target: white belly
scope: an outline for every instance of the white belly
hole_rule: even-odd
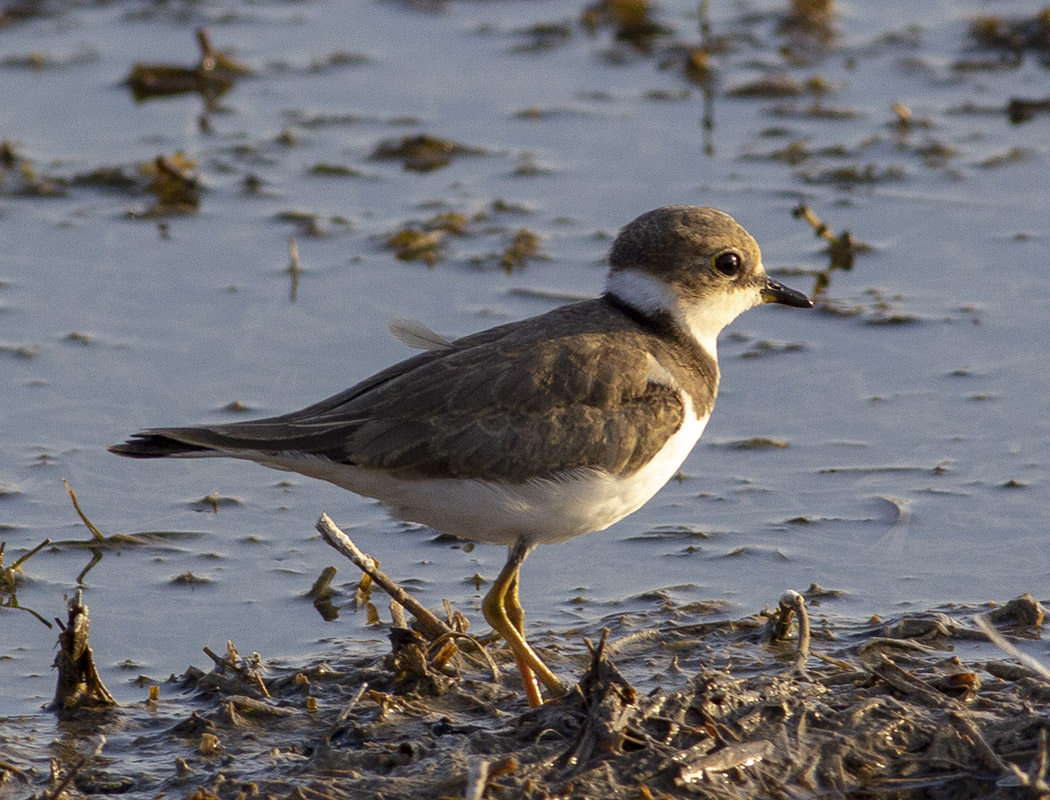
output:
[[[396,518],[425,524],[447,534],[468,540],[509,545],[522,537],[535,544],[559,542],[609,526],[640,508],[676,473],[706,427],[708,416],[697,420],[687,402],[686,421],[649,463],[629,476],[614,476],[600,470],[585,468],[569,470],[553,479],[535,479],[518,485],[475,479],[404,480],[378,471],[362,470],[319,460],[298,458],[267,460],[264,464],[318,478],[359,494],[383,501]]]

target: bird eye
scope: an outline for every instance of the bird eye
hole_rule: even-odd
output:
[[[739,272],[742,264],[741,257],[736,252],[724,252],[714,257],[712,261],[713,266],[718,272],[727,277],[733,277]]]

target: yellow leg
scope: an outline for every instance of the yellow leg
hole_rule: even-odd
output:
[[[520,577],[520,565],[519,569],[515,570],[507,586],[503,604],[508,620],[512,623],[519,633],[524,634],[524,611],[520,603],[519,589]]]
[[[499,635],[503,637],[514,654],[525,685],[530,704],[539,705],[542,701],[535,683],[537,678],[553,693],[560,695],[565,691],[560,681],[535,653],[525,640],[523,634],[524,616],[518,595],[519,571],[522,563],[532,548],[524,542],[518,542],[511,549],[506,564],[482,602],[483,613],[487,621]]]
[[[524,641],[524,612],[520,603],[519,590],[520,570],[515,571],[505,593],[503,606],[508,620],[521,635]],[[523,686],[530,706],[537,707],[543,702],[538,681],[535,673],[516,651],[514,655],[523,682]]]

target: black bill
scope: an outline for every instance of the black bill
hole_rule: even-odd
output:
[[[809,308],[813,306],[812,301],[802,293],[787,287],[775,281],[768,279],[766,285],[761,291],[762,300],[767,303],[777,303],[800,308]]]

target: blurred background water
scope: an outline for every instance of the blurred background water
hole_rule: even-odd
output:
[[[715,415],[680,476],[641,511],[607,531],[535,551],[522,572],[530,626],[563,629],[622,609],[717,599],[744,615],[814,582],[842,592],[818,612],[853,617],[1047,594],[1048,449],[1048,144],[1045,111],[1012,122],[1009,101],[1050,95],[1046,52],[1024,38],[1037,22],[1030,2],[838,3],[830,20],[798,20],[781,1],[712,4],[706,41],[696,2],[655,3],[641,30],[579,2],[225,2],[7,4],[0,30],[0,138],[6,140],[0,184],[0,533],[7,566],[47,538],[54,543],[26,561],[18,588],[0,597],[0,716],[33,712],[52,697],[55,630],[39,621],[65,616],[65,599],[83,584],[101,674],[119,701],[144,697],[139,674],[161,681],[233,639],[242,652],[301,659],[337,646],[384,650],[383,634],[348,606],[327,622],[303,596],[326,565],[338,565],[336,605],[348,602],[360,576],[319,540],[312,526],[323,510],[431,607],[446,597],[480,624],[477,602],[506,556],[497,546],[469,547],[389,519],[378,504],[320,483],[235,462],[126,462],[104,448],[149,425],[189,424],[290,411],[335,392],[412,353],[386,330],[391,318],[411,317],[453,338],[600,292],[609,238],[635,215],[664,204],[714,205],[732,214],[758,238],[772,273],[807,293],[829,262],[822,241],[790,211],[804,199],[829,226],[866,244],[851,271],[834,271],[815,312],[755,309],[733,325],[720,342],[723,383]],[[135,63],[196,65],[195,29],[253,72],[216,98],[194,92],[137,100],[125,82]],[[425,134],[469,150],[426,172],[374,154]],[[142,543],[110,547],[77,584],[92,552],[67,542],[89,538],[61,482],[64,477],[102,533],[141,535]],[[193,202],[159,208],[146,171],[161,155]],[[441,245],[401,261],[387,243],[406,229]],[[522,229],[539,237],[538,253],[507,269],[503,258]],[[293,290],[288,246],[294,234],[301,264]],[[993,12],[1005,28],[979,22]]]

